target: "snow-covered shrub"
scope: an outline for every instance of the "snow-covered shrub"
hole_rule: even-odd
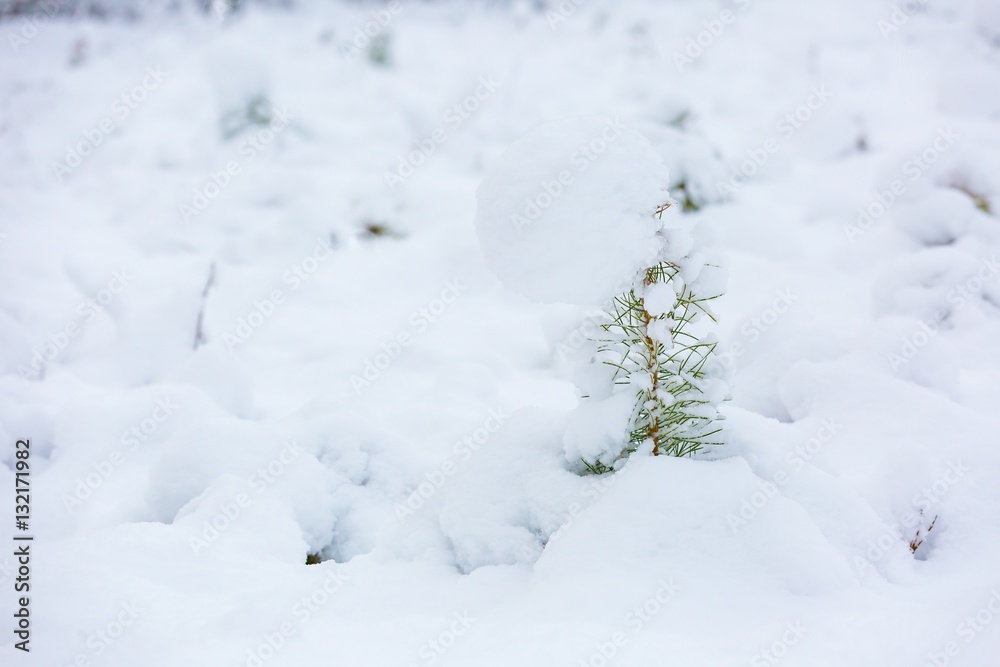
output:
[[[695,241],[701,237],[678,215],[662,217],[671,200],[665,187],[670,178],[661,156],[644,137],[616,119],[575,118],[542,125],[515,143],[492,166],[478,191],[477,229],[486,262],[505,287],[538,302],[598,306],[600,331],[590,342],[578,382],[582,396],[563,441],[570,461],[599,474],[616,468],[628,454],[639,451],[683,457],[717,441],[718,405],[729,392],[718,364],[709,364],[716,347],[703,322],[715,321],[708,303],[721,294],[725,276],[720,262]]]
[[[724,272],[718,260],[694,250],[693,238],[684,230],[664,228],[660,233],[664,239],[663,249],[648,268],[635,279],[630,287],[605,307],[598,334],[590,341],[591,365],[579,377],[583,398],[572,418],[564,440],[567,454],[573,460],[579,460],[588,471],[598,474],[611,471],[630,454],[639,451],[655,455],[688,456],[709,445],[720,444],[719,406],[729,391],[720,364],[712,363],[717,343],[703,323],[716,321],[709,302],[721,296],[724,286]],[[668,207],[668,203],[657,210],[658,217]],[[595,424],[595,420],[607,420],[603,425]]]

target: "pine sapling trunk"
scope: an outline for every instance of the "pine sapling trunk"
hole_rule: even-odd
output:
[[[659,354],[656,343],[649,334],[649,325],[654,319],[645,308],[645,304],[640,300],[642,304],[643,330],[644,340],[646,347],[647,371],[651,379],[651,387],[647,394],[646,404],[655,403],[659,388],[660,376]],[[653,456],[659,455],[660,427],[659,411],[654,409],[650,411],[650,419],[646,431],[646,436],[653,444]],[[648,274],[644,281],[644,285],[648,287],[650,283]]]

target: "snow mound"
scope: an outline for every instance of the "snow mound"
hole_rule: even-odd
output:
[[[596,305],[620,292],[626,283],[657,256],[661,241],[655,237],[661,223],[652,215],[667,199],[668,172],[659,154],[644,137],[615,119],[580,117],[543,124],[515,143],[496,160],[479,187],[476,228],[486,263],[506,288],[537,302]]]

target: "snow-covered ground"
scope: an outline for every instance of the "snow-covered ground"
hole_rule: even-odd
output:
[[[285,666],[582,666],[994,666],[1000,646],[1000,263],[1000,8],[991,0],[937,2],[748,0],[689,2],[582,0],[539,10],[531,3],[308,4],[295,9],[149,15],[139,22],[20,18],[0,23],[6,50],[0,58],[0,450],[5,544],[0,549],[2,665]],[[612,477],[578,476],[563,453],[563,434],[577,399],[567,358],[588,325],[585,307],[537,304],[503,290],[475,233],[476,189],[503,150],[544,122],[581,115],[616,119],[648,138],[670,168],[672,196],[691,205],[667,212],[715,231],[729,263],[729,292],[718,304],[722,360],[734,374],[725,445],[691,459],[637,457]],[[31,653],[16,650],[15,468],[17,439],[31,439]],[[919,530],[928,537],[913,554],[909,544]]]

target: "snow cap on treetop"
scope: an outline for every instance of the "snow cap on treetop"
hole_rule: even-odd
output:
[[[578,117],[542,124],[514,143],[494,162],[477,191],[478,207],[475,225],[486,263],[505,287],[536,302],[598,305],[627,289],[633,277],[657,261],[662,242],[656,233],[662,225],[654,216],[657,207],[669,200],[667,170],[660,155],[644,137],[624,125],[619,119]]]

